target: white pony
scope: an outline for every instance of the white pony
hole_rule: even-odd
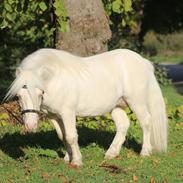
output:
[[[53,49],[41,49],[26,57],[19,66],[16,71],[16,78],[12,84],[10,89],[6,96],[8,98],[18,95],[26,130],[30,132],[36,130],[38,119],[38,112],[42,109],[51,115],[54,126],[60,139],[64,140],[67,150],[66,155],[64,159],[76,165],[82,165],[82,156],[79,149],[78,142],[78,136],[76,126],[76,116],[84,117],[89,116],[101,115],[107,112],[111,112],[112,118],[116,126],[117,131],[112,143],[106,153],[105,158],[111,159],[119,155],[121,146],[125,140],[125,137],[130,124],[128,117],[123,109],[127,105],[134,111],[140,123],[143,133],[143,143],[141,153],[142,156],[150,155],[152,151],[163,152],[167,151],[167,120],[165,106],[160,88],[155,78],[152,64],[135,52],[125,49],[120,49],[111,51],[94,56],[86,57],[75,56],[67,52]]]

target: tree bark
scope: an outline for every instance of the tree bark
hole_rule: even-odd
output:
[[[108,47],[107,44],[109,40],[111,37],[111,31],[109,25],[109,23],[104,10],[103,5],[101,0],[64,0],[65,7],[67,10],[69,18],[69,27],[70,27],[69,31],[65,33],[61,32],[57,32],[56,38],[57,40],[57,48],[60,49],[65,50],[77,55],[82,56],[88,56],[107,51]]]

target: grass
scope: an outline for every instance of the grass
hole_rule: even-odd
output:
[[[183,57],[181,56],[153,56],[148,59],[154,62],[161,63],[176,64],[183,64]]]
[[[176,87],[174,87],[170,85],[166,86],[162,86],[161,88],[165,98],[166,102],[167,103],[169,107],[176,107],[182,105],[183,105],[183,96],[182,96],[179,94],[177,92],[175,88]]]
[[[141,150],[142,135],[141,131],[137,123],[132,123],[126,141],[121,150],[119,157],[113,160],[104,160],[104,155],[114,136],[114,131],[109,128],[106,130],[98,129],[97,127],[93,126],[87,128],[83,125],[78,125],[79,141],[81,151],[83,158],[84,165],[78,168],[65,163],[63,160],[65,149],[63,145],[59,140],[53,127],[48,122],[40,122],[38,132],[33,134],[24,134],[21,125],[13,125],[6,122],[0,123],[0,183],[24,183],[46,183],[44,182],[55,183],[59,182],[68,183],[94,183],[92,182],[101,183],[135,182],[146,183],[150,182],[157,183],[161,182],[170,183],[174,182],[179,183],[183,182],[183,165],[182,161],[183,149],[183,115],[178,118],[180,119],[171,118],[169,121],[169,137],[168,152],[164,154],[153,154],[152,156],[144,158],[139,156],[140,148]],[[172,87],[165,87],[167,88],[162,88],[169,107],[173,107],[182,105],[182,97],[178,95]],[[101,123],[100,119],[98,119],[98,123]]]
[[[139,152],[141,145],[131,138],[128,138],[128,141],[122,149],[120,155],[117,159],[104,161],[104,154],[114,134],[109,132],[79,128],[79,132],[81,151],[83,155],[84,163],[82,167],[77,168],[64,163],[63,159],[63,144],[58,139],[55,132],[50,125],[50,129],[45,131],[41,130],[34,134],[21,134],[21,127],[17,125],[13,127],[7,124],[7,125],[1,128],[0,133],[1,139],[0,143],[1,147],[0,154],[0,175],[1,179],[0,182],[4,183],[11,182],[36,182],[40,183],[43,182],[51,182],[55,183],[60,182],[82,182],[86,183],[93,182],[138,182],[149,182],[153,180],[156,182],[183,182],[183,176],[182,156],[183,150],[183,127],[181,123],[178,127],[175,123],[172,122],[169,137],[169,146],[168,153],[164,154],[155,154],[150,157],[145,158],[139,157]]]

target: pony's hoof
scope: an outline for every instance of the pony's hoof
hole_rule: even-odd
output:
[[[109,160],[114,159],[116,157],[109,155],[105,155],[104,159]]]
[[[119,154],[116,154],[106,153],[104,158],[109,160],[112,159],[116,158],[118,155]]]
[[[146,157],[151,155],[151,151],[148,151],[146,148],[145,150],[143,149],[140,154],[141,156]]]
[[[78,166],[82,166],[83,164],[82,160],[72,160],[71,163],[71,165]]]
[[[105,154],[105,159],[112,159],[116,158],[119,154],[119,151],[115,150],[117,149],[111,148],[110,149],[109,148]]]

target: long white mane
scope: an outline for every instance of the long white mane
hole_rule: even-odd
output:
[[[58,80],[56,81],[59,83],[60,76],[67,76],[74,77],[79,74],[80,75],[87,72],[85,62],[81,62],[81,57],[76,56],[64,51],[59,50],[47,49],[41,49],[27,56],[16,70],[16,77],[12,84],[11,85],[4,99],[4,100],[8,100],[14,97],[21,88],[25,85],[26,85],[30,95],[34,101],[35,89],[36,88],[38,88],[42,90],[45,90],[44,82],[54,76],[52,75],[57,75]]]
[[[33,104],[35,107],[35,109],[37,105],[38,107],[38,101],[37,101],[35,88],[38,88],[43,89],[43,86],[40,79],[37,77],[35,76],[37,75],[34,71],[26,70],[22,70],[20,74],[18,74],[16,78],[11,85],[9,90],[5,97],[5,100],[9,100],[14,97],[23,86],[26,85],[26,87],[31,97]]]

